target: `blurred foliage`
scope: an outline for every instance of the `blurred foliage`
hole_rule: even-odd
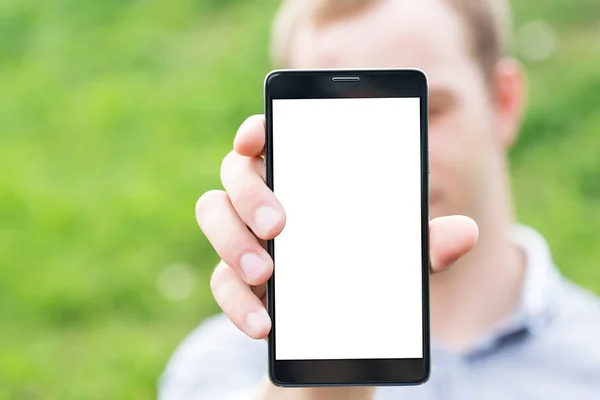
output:
[[[277,6],[277,1],[164,0],[10,0],[0,2],[0,320],[0,398],[44,399],[149,398],[155,396],[156,380],[175,346],[202,318],[217,311],[208,288],[208,278],[217,258],[197,228],[192,212],[197,198],[203,191],[220,186],[218,170],[222,156],[229,150],[237,126],[248,114],[262,112],[262,82],[269,69],[267,46],[271,18]],[[600,293],[599,244],[600,204],[600,3],[596,0],[534,0],[515,3],[517,28],[535,18],[548,20],[559,40],[556,51],[544,61],[528,62],[531,91],[530,108],[520,140],[512,155],[517,205],[521,221],[534,225],[548,238],[561,271],[579,283]],[[174,297],[169,285],[175,270],[197,283],[187,296]]]

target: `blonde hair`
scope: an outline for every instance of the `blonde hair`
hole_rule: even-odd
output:
[[[439,0],[447,1],[455,10],[465,25],[470,42],[472,52],[485,74],[489,76],[497,62],[508,53],[510,44],[510,33],[511,29],[508,0]],[[281,68],[289,68],[290,57],[289,51],[299,24],[307,22],[318,25],[327,23],[375,4],[382,0],[284,0],[278,11],[274,21],[272,30],[271,53],[274,63]]]

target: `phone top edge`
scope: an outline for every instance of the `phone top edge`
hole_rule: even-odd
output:
[[[267,100],[270,89],[280,85],[274,82],[279,82],[280,78],[284,82],[288,82],[296,76],[299,78],[305,79],[315,73],[315,80],[319,75],[326,74],[346,74],[350,73],[358,75],[365,74],[369,79],[373,78],[378,79],[394,79],[394,73],[398,73],[401,79],[405,79],[419,84],[423,88],[424,92],[419,97],[427,97],[429,88],[429,79],[426,73],[422,70],[418,68],[334,68],[330,69],[276,69],[267,73],[263,82],[263,99]],[[357,79],[353,84],[361,84],[361,80]]]
[[[349,72],[351,71],[368,72],[370,71],[377,72],[412,71],[421,73],[422,75],[426,76],[426,73],[422,69],[414,67],[416,68],[323,68],[321,69],[317,68],[313,69],[309,68],[295,69],[291,68],[275,69],[270,71],[267,75],[267,77],[272,74],[277,73],[283,73],[296,72],[300,73],[307,72],[333,72],[340,71]]]

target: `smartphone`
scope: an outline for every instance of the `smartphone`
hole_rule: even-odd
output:
[[[423,383],[428,379],[430,366],[429,330],[428,170],[427,79],[423,71],[411,69],[353,70],[280,70],[271,72],[265,79],[266,142],[265,149],[266,181],[286,211],[286,224],[279,236],[267,242],[267,249],[274,261],[274,272],[267,285],[267,307],[272,320],[272,328],[268,340],[270,380],[277,386],[414,385]]]

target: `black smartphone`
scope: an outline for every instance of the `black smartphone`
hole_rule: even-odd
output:
[[[266,244],[274,263],[274,273],[267,285],[267,307],[273,322],[268,342],[270,379],[277,386],[411,385],[424,383],[428,379],[430,366],[429,327],[428,173],[427,78],[422,71],[410,69],[383,69],[379,70],[282,70],[271,72],[265,79],[266,142],[265,147],[266,181],[286,211],[286,224],[280,235]]]

